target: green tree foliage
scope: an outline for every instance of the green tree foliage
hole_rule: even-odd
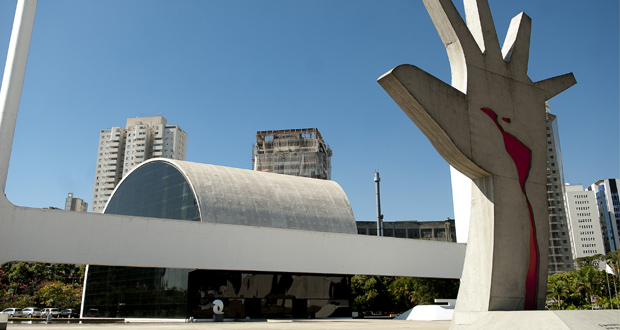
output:
[[[618,277],[606,274],[606,271],[598,269],[600,261],[613,261],[614,256],[618,256],[618,250],[606,255],[600,255],[578,259],[579,268],[570,272],[560,273],[549,276],[547,287],[547,299],[549,308],[556,309],[590,309],[594,307],[599,307],[605,309],[618,308],[619,302],[615,295],[615,290],[614,283],[618,287]]]
[[[80,284],[67,284],[58,281],[45,283],[36,291],[36,297],[41,300],[43,306],[53,306],[60,309],[60,310],[68,308],[75,308],[79,307],[81,303],[82,287]]]
[[[73,287],[79,287],[80,292],[77,296],[81,299],[81,286],[83,282],[85,270],[85,265],[60,264],[28,263],[22,262],[10,262],[0,266],[0,308],[14,307],[21,308],[30,306],[63,308],[60,306],[47,305],[48,300],[39,295],[46,292],[44,289],[52,283],[59,283],[63,285],[69,285]],[[62,298],[58,302],[70,301],[74,300]],[[79,298],[77,305],[71,305],[72,308],[79,306]]]
[[[353,310],[360,312],[392,312],[401,313],[419,304],[433,304],[435,299],[453,299],[457,296],[459,285],[459,280],[423,278],[397,277],[388,277],[355,275],[351,280],[353,303]]]
[[[351,280],[351,288],[353,300],[353,310],[361,312],[384,311],[392,305],[388,288],[393,279],[392,277],[369,276],[363,275],[354,275]]]
[[[448,279],[422,278],[399,277],[396,281],[393,282],[390,288],[393,295],[398,299],[404,299],[415,306],[419,304],[433,304],[435,299],[456,299],[460,282],[458,280]]]

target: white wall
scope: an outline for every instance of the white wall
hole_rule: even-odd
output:
[[[11,204],[4,196],[0,196],[0,262],[19,261],[150,267],[214,269],[374,275],[450,278],[460,278],[465,252],[465,244],[347,234],[329,233],[247,226],[146,218],[18,207]]]

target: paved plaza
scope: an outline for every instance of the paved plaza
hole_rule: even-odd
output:
[[[212,322],[196,323],[131,323],[109,324],[8,324],[7,330],[59,329],[80,330],[92,329],[103,330],[107,329],[114,330],[191,330],[195,329],[216,330],[282,330],[286,329],[301,330],[310,329],[333,330],[381,330],[385,329],[396,330],[403,329],[414,330],[418,329],[445,330],[449,329],[450,321],[412,321],[377,319],[343,319],[339,320],[321,320],[279,321],[230,322],[216,323]]]

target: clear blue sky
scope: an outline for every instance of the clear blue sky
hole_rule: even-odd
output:
[[[39,0],[6,191],[8,198],[17,205],[35,207],[62,206],[69,191],[91,203],[99,129],[125,125],[127,117],[164,115],[170,124],[179,124],[188,134],[187,161],[250,169],[251,148],[258,130],[317,127],[334,150],[332,177],[347,193],[357,220],[375,220],[374,170],[380,169],[382,205],[385,220],[440,220],[453,216],[449,166],[375,80],[399,64],[411,63],[447,82],[451,81],[447,55],[421,0],[363,1],[359,0],[257,1],[165,1],[143,0],[123,1]],[[529,75],[535,81],[573,71],[578,84],[550,101],[552,112],[558,115],[566,181],[588,185],[601,178],[619,177],[619,2],[615,0],[536,0],[510,1],[490,0],[499,39],[503,42],[511,18],[524,10],[533,20]],[[3,71],[16,1],[0,0],[0,63]],[[462,13],[462,2],[455,1]]]

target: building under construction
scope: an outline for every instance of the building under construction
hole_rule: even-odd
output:
[[[331,180],[331,161],[332,151],[328,145],[323,139],[317,128],[308,128],[306,129],[297,129],[266,131],[259,131],[256,135],[256,143],[253,147],[253,169],[259,171]]]

